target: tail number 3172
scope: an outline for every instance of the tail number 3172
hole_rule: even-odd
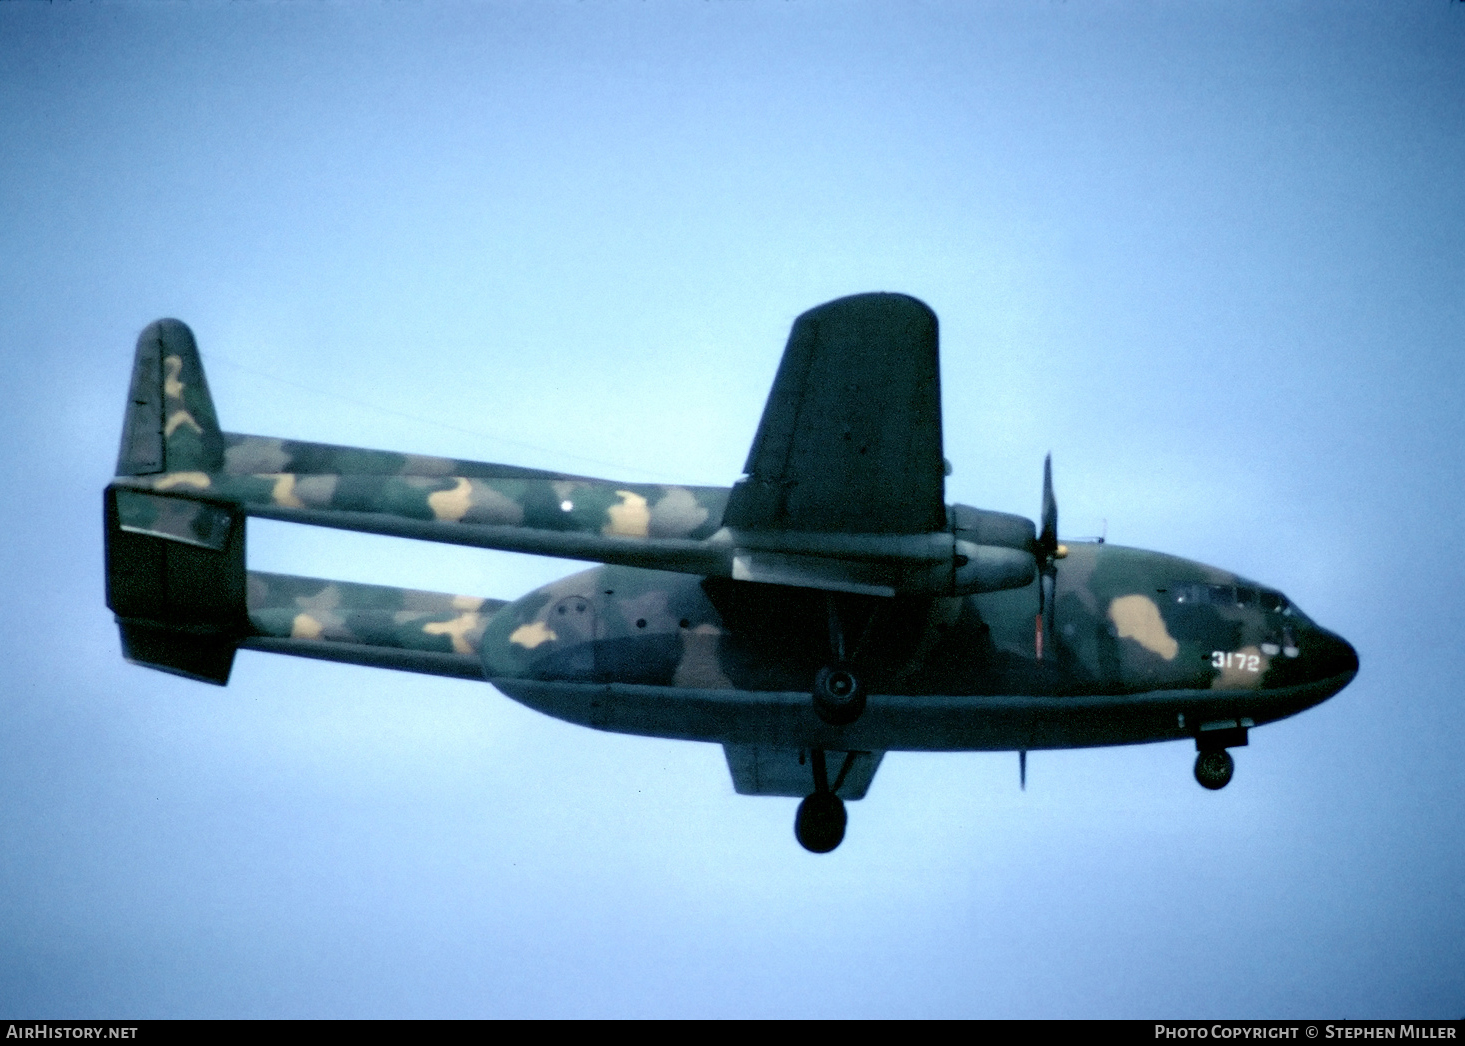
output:
[[[1260,671],[1260,655],[1238,652],[1212,651],[1211,656],[1211,663],[1214,668],[1221,669],[1228,668],[1256,673]]]

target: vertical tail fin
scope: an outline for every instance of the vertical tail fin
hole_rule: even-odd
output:
[[[139,336],[117,467],[116,475],[131,476],[160,472],[219,471],[223,464],[224,442],[193,335],[187,325],[175,319],[161,319],[149,325]]]
[[[162,496],[125,484],[109,486],[104,495],[107,604],[116,613],[125,657],[137,663],[221,685],[227,682],[238,642],[249,630],[246,601],[245,539],[243,514],[187,496],[192,486]],[[164,319],[149,325],[139,336],[117,467],[118,479],[160,473],[219,472],[224,465],[224,443],[192,333],[180,320]],[[202,531],[196,524],[201,517],[210,521]]]

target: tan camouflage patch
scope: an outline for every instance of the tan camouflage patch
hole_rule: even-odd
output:
[[[484,597],[478,597],[463,595],[453,595],[451,601],[452,606],[456,609],[466,611],[479,611],[482,607],[485,601]]]
[[[183,383],[178,379],[184,364],[181,357],[176,354],[165,357],[164,364],[165,368],[164,391],[167,397],[181,399],[184,391]]]
[[[197,434],[203,434],[203,429],[190,414],[187,410],[180,409],[169,416],[165,425],[164,434],[165,438],[170,438],[179,427],[185,424],[192,428]]]
[[[203,472],[179,472],[166,474],[152,481],[153,488],[157,490],[167,490],[182,486],[193,487],[199,489],[205,489],[209,487],[211,482],[209,475]]]
[[[604,536],[647,537],[651,515],[645,498],[632,492],[618,489],[616,493],[622,500],[620,504],[609,507],[607,513],[611,522],[601,529]]]
[[[261,478],[271,478],[275,480],[271,495],[273,502],[277,505],[284,507],[303,508],[304,504],[295,494],[296,475],[292,473],[281,473],[273,476],[267,475]]]
[[[423,633],[431,635],[448,635],[451,640],[454,652],[460,654],[477,654],[476,646],[470,644],[468,637],[478,638],[481,634],[483,626],[483,619],[478,613],[466,612],[448,622],[430,622],[423,625]]]
[[[546,626],[544,622],[537,620],[521,626],[512,632],[508,639],[510,643],[530,649],[534,649],[543,643],[556,640],[558,636],[554,631]]]
[[[455,476],[455,486],[450,490],[439,491],[427,496],[428,505],[438,520],[457,522],[468,512],[472,504],[471,499],[472,485],[468,479]]]
[[[302,613],[295,617],[292,624],[291,637],[297,639],[320,640],[323,629],[321,623],[310,615]]]
[[[1116,598],[1110,603],[1108,615],[1116,627],[1119,638],[1131,638],[1147,649],[1168,661],[1174,659],[1178,653],[1179,644],[1169,633],[1154,601],[1145,595],[1134,594]]]

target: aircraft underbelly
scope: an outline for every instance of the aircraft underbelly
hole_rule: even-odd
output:
[[[854,725],[833,727],[816,717],[808,693],[719,690],[618,683],[580,683],[491,677],[494,686],[520,703],[562,720],[607,731],[714,743],[872,751],[1010,750],[1085,747],[1188,739],[1203,723],[1247,718],[1257,725],[1283,718],[1323,701],[1347,681],[1343,678],[1273,691],[1219,693],[1212,690],[1165,690],[1125,695],[1065,696],[940,696],[870,695],[866,711]]]

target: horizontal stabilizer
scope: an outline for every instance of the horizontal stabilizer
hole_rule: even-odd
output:
[[[808,749],[782,748],[766,746],[725,744],[724,749],[736,792],[745,795],[804,797],[815,791],[812,754]],[[883,752],[850,752],[826,751],[826,762],[831,790],[845,800],[857,800],[864,797],[883,757]]]

